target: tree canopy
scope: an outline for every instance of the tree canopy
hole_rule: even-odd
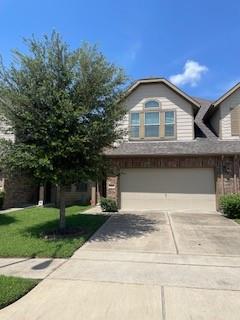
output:
[[[126,79],[124,71],[108,61],[96,46],[85,44],[75,50],[71,50],[58,33],[54,32],[49,36],[45,36],[40,40],[33,38],[23,40],[27,46],[28,52],[24,53],[14,50],[14,58],[12,64],[6,68],[2,62],[0,68],[0,112],[11,127],[16,138],[14,144],[10,141],[2,141],[1,166],[10,171],[19,170],[29,172],[34,178],[43,183],[47,181],[63,186],[84,179],[94,179],[100,175],[103,161],[102,155],[104,148],[111,146],[113,142],[120,138],[122,134],[118,127],[118,122],[122,119],[125,109],[121,102],[123,96]]]

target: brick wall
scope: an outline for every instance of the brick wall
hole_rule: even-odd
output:
[[[221,195],[229,193],[240,193],[240,156],[203,156],[201,157],[149,157],[115,158],[111,159],[112,166],[116,176],[111,175],[107,179],[107,197],[114,199],[118,202],[119,196],[119,173],[121,169],[130,168],[214,168],[215,173],[216,193],[217,205]]]
[[[37,203],[38,193],[38,186],[32,182],[34,181],[28,177],[19,175],[9,178],[5,178],[4,181],[4,189],[5,193],[4,206],[5,210],[6,208],[15,207],[19,207],[31,204],[35,204]]]

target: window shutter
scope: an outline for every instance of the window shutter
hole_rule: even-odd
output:
[[[234,108],[231,112],[231,132],[232,136],[240,136],[240,106],[238,106]]]

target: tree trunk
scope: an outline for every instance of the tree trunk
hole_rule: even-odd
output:
[[[64,231],[66,227],[65,210],[65,194],[63,186],[60,186],[60,216],[59,225],[60,231],[64,232]]]

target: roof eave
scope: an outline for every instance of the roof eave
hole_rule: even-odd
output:
[[[235,85],[224,94],[218,99],[214,102],[213,102],[212,106],[215,107],[219,105],[221,103],[237,90],[240,88],[240,82],[239,82]]]
[[[144,79],[140,79],[136,81],[128,88],[124,97],[125,98],[129,96],[139,85],[144,84],[159,83],[163,83],[173,90],[185,99],[198,108],[202,107],[201,106],[197,101],[188,95],[165,78],[146,78]]]

